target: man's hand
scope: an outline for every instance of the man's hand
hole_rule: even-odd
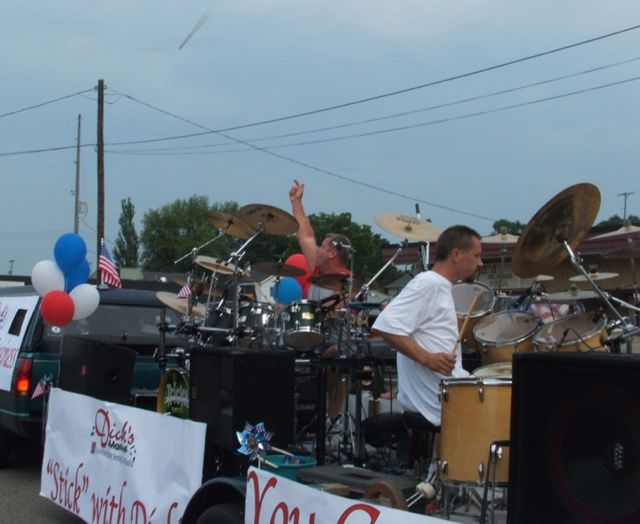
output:
[[[294,179],[294,184],[289,191],[289,197],[292,204],[297,201],[297,202],[301,201],[304,193],[304,185]]]
[[[444,375],[450,376],[455,366],[456,360],[455,354],[451,353],[429,353],[425,352],[425,360],[424,365],[433,371],[438,372]]]

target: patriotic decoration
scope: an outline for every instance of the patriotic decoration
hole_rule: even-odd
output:
[[[188,298],[191,294],[192,293],[191,288],[189,284],[185,284],[179,291],[177,295],[177,298]]]
[[[264,460],[268,451],[272,448],[270,441],[274,434],[267,431],[262,421],[254,426],[246,422],[243,432],[236,432],[238,440],[241,446],[237,451],[246,455],[252,460]]]
[[[121,288],[122,284],[116,267],[110,255],[106,245],[103,240],[101,247],[99,258],[99,267],[101,278],[101,284],[105,284],[112,287]]]
[[[32,400],[40,396],[41,396],[47,392],[52,382],[52,375],[45,375],[37,384],[34,390],[31,398]]]

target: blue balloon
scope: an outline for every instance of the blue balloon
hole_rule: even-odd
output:
[[[70,292],[74,288],[79,285],[87,282],[90,275],[90,265],[86,257],[75,269],[69,272],[65,273],[65,291]]]
[[[87,247],[82,237],[74,233],[66,233],[57,240],[54,247],[54,258],[59,268],[65,273],[69,273],[78,267],[85,259],[87,252]]]
[[[303,296],[303,291],[301,286],[295,278],[289,277],[282,277],[278,286],[273,286],[271,293],[274,298],[278,303],[286,305],[294,301],[302,300]]]

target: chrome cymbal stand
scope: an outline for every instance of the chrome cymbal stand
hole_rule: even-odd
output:
[[[368,298],[369,293],[371,284],[388,268],[408,245],[408,239],[404,239],[394,254],[382,267],[368,282],[363,285],[358,293],[354,298],[358,301],[366,302]]]

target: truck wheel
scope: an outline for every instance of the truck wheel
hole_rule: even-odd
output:
[[[199,516],[195,524],[244,524],[244,506],[240,503],[225,503],[223,504],[218,504],[209,508]]]
[[[8,464],[11,453],[13,446],[13,440],[12,436],[7,433],[0,431],[0,467],[4,467]]]

